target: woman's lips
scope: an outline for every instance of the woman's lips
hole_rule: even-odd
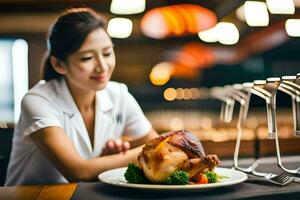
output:
[[[107,79],[107,75],[105,74],[97,76],[93,76],[90,78],[98,82],[105,82]]]

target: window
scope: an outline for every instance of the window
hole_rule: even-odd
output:
[[[3,126],[4,123],[15,123],[19,120],[21,101],[23,97],[28,90],[28,45],[26,41],[22,39],[9,39],[0,39],[0,122]]]

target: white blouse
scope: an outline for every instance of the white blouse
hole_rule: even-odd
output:
[[[111,139],[116,139],[124,134],[138,138],[143,136],[151,130],[151,125],[144,115],[140,107],[134,98],[129,92],[125,84],[110,81],[105,89],[96,92],[96,107],[95,118],[94,141],[93,149],[82,117],[76,105],[64,79],[60,80],[52,80],[45,83],[40,82],[33,87],[23,98],[21,108],[21,113],[18,125],[15,128],[12,147],[5,185],[15,185],[53,183],[66,183],[68,182],[63,176],[47,159],[39,150],[28,135],[42,128],[53,126],[61,127],[72,142],[80,155],[85,159],[97,157],[101,154],[106,142]]]

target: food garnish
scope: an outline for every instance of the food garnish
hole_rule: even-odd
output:
[[[166,184],[171,185],[185,185],[189,183],[189,176],[187,172],[183,171],[176,171],[173,173],[168,177],[167,178],[165,182]]]
[[[134,183],[141,184],[149,183],[149,182],[145,176],[143,170],[136,165],[135,163],[129,163],[126,171],[124,175],[125,179],[130,183]]]

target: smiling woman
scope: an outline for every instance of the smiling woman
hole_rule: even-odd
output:
[[[6,185],[65,183],[72,181],[86,181],[95,180],[98,174],[109,169],[125,166],[131,161],[135,161],[138,153],[142,150],[140,146],[157,135],[136,101],[128,91],[126,85],[120,83],[109,81],[116,64],[112,41],[107,34],[104,28],[105,24],[99,14],[89,8],[72,8],[61,15],[54,25],[49,35],[48,46],[49,54],[46,60],[45,64],[43,81],[34,86],[25,96],[22,101],[21,114],[18,125],[15,129],[12,150],[7,174]],[[126,135],[129,141],[123,141],[119,138]]]

